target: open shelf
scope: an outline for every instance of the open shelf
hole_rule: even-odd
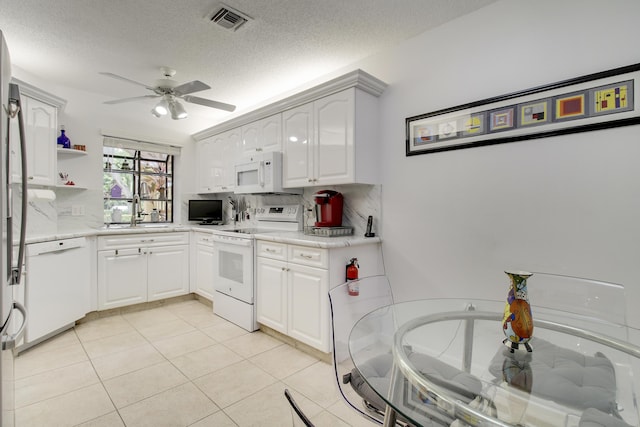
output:
[[[87,155],[87,151],[78,150],[70,148],[63,148],[57,147],[57,151],[58,155],[63,154],[61,155],[72,156],[82,156]]]

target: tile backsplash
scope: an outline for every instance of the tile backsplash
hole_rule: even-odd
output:
[[[354,236],[361,236],[365,234],[367,220],[369,215],[373,216],[373,231],[376,232],[376,226],[381,214],[381,185],[376,185],[353,184],[351,185],[329,186],[323,188],[340,192],[344,195],[343,218],[343,226],[354,226]],[[286,195],[282,194],[272,195],[238,195],[218,194],[214,195],[188,194],[182,199],[182,218],[187,218],[188,199],[223,199],[224,217],[227,224],[233,224],[229,199],[242,200],[248,211],[252,212],[256,207],[286,204],[300,204],[304,207],[303,226],[312,226],[315,220],[313,195],[321,188],[313,187],[305,189],[302,195]],[[236,226],[247,227],[258,227],[257,221],[250,214],[249,219],[237,222]]]
[[[377,233],[377,224],[381,214],[381,185],[352,184],[348,185],[306,188],[302,195],[254,195],[214,194],[210,195],[196,194],[183,194],[180,205],[180,216],[183,224],[187,224],[188,199],[224,199],[224,216],[227,224],[233,224],[229,199],[242,200],[250,214],[248,218],[236,224],[242,227],[258,227],[257,221],[251,214],[256,207],[285,204],[300,204],[304,207],[303,225],[312,226],[315,220],[313,195],[322,188],[341,192],[344,196],[343,217],[343,226],[354,226],[354,236],[364,236],[368,215],[373,216],[373,231]],[[66,193],[58,192],[55,200],[32,198],[28,201],[28,237],[76,231],[82,229],[102,227],[103,223],[101,206],[96,209],[91,208],[95,200],[102,201],[100,192],[88,190],[80,192],[73,192],[69,189]],[[14,189],[14,205],[21,203],[22,195],[17,185]],[[83,212],[79,215],[73,210],[82,206]],[[19,222],[14,220],[14,228],[19,227]],[[19,234],[19,229],[14,229],[14,236]]]

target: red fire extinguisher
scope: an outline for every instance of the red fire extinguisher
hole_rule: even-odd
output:
[[[348,291],[349,295],[354,296],[358,296],[359,294],[358,270],[359,266],[358,263],[357,258],[352,258],[349,263],[346,267],[346,280],[348,284]]]

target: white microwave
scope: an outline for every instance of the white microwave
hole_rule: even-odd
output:
[[[235,187],[234,192],[237,194],[280,193],[295,194],[302,194],[302,189],[297,188],[283,189],[282,184],[282,177],[283,169],[281,152],[263,152],[246,156],[235,165]]]

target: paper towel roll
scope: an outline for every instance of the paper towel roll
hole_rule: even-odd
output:
[[[56,198],[56,194],[52,190],[40,189],[28,189],[28,201],[54,201]]]

